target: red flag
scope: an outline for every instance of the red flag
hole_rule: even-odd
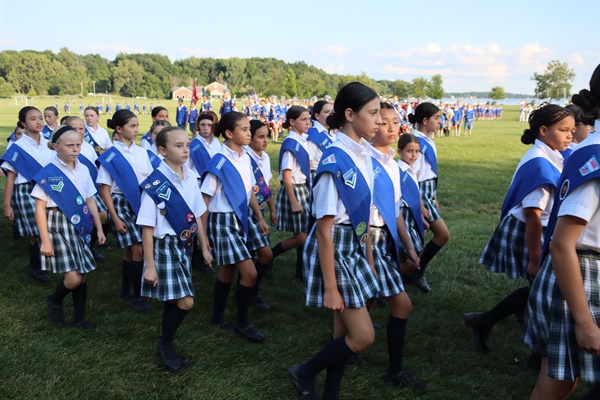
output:
[[[194,80],[192,96],[192,101],[196,103],[198,102],[198,96],[197,91],[196,80]]]

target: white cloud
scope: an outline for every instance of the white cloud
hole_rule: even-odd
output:
[[[533,68],[537,70],[540,66],[544,67],[547,63],[547,59],[549,59],[553,54],[550,49],[541,47],[538,43],[528,43],[519,49],[515,49],[518,55],[516,60],[520,66]]]
[[[585,66],[585,62],[582,56],[574,53],[569,56],[570,60],[570,63],[576,66],[580,66],[583,67]]]
[[[0,32],[0,46],[4,47],[5,46],[11,46],[17,44],[17,40],[12,36],[6,33],[2,32]]]
[[[349,53],[348,49],[344,48],[343,46],[337,45],[326,46],[322,51],[321,54],[326,55],[331,55],[339,57],[342,57]]]
[[[425,52],[433,54],[437,54],[442,52],[442,50],[440,46],[434,43],[429,43],[431,44],[426,45],[424,49]]]

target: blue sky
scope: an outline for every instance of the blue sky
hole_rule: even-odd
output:
[[[327,1],[251,1],[163,1],[104,0],[48,1],[0,0],[0,50],[58,50],[64,46],[79,54],[97,53],[111,60],[120,52],[165,53],[172,61],[189,57],[272,57],[288,61],[304,61],[330,72],[345,74],[365,73],[376,79],[410,79],[442,74],[445,91],[487,91],[494,86],[503,86],[507,92],[532,93],[535,85],[530,79],[534,72],[541,72],[551,59],[567,62],[575,71],[574,91],[587,87],[591,74],[600,61],[600,0],[526,1],[399,1]]]

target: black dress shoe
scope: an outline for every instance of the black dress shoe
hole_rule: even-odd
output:
[[[485,332],[482,328],[483,318],[483,313],[467,313],[463,315],[465,323],[468,327],[472,328],[473,334],[473,340],[477,351],[482,352],[488,352],[489,350],[487,343],[489,332]]]
[[[132,307],[136,311],[142,313],[151,310],[151,306],[150,306],[145,298],[141,297],[135,298],[131,297],[129,302]]]
[[[40,269],[36,269],[30,268],[28,272],[30,276],[34,277],[33,278],[42,282],[49,282],[50,280],[50,276],[49,278],[48,273]]]
[[[172,372],[176,372],[182,369],[183,367],[180,356],[179,358],[174,350],[170,351],[164,347],[161,338],[159,338],[156,343],[161,358],[164,366],[168,370]]]
[[[98,253],[98,251],[94,248],[91,249],[91,250],[93,257],[96,262],[104,262],[105,258],[102,254]]]
[[[412,283],[416,286],[418,290],[424,294],[428,294],[432,290],[430,286],[423,275]]]
[[[318,400],[318,394],[315,385],[314,379],[309,379],[300,375],[301,365],[293,365],[287,369],[288,375],[293,384],[297,391],[301,394],[301,398],[307,400]]]
[[[250,299],[250,304],[255,308],[262,311],[266,311],[270,310],[270,309],[269,305],[265,302],[261,295],[260,294]]]
[[[403,370],[396,374],[392,374],[390,371],[386,371],[384,378],[385,381],[392,384],[397,386],[401,389],[405,388],[409,388],[415,390],[425,390],[426,386],[423,382],[419,381],[413,374],[407,371]]]
[[[52,294],[47,297],[48,315],[50,322],[55,326],[63,326],[65,323],[63,305],[61,304],[56,304],[53,300],[53,296]]]
[[[244,326],[239,325],[236,321],[233,326],[236,332],[253,342],[258,343],[264,341],[265,337],[264,335],[255,329],[252,325],[248,323]]]

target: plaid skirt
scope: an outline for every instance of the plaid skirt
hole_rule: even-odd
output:
[[[142,241],[141,228],[136,223],[136,215],[123,194],[112,193],[112,198],[117,216],[127,225],[127,232],[124,234],[119,233],[116,229],[113,221],[111,220],[116,241],[120,248],[125,248],[141,242]]]
[[[485,265],[491,272],[500,273],[504,273],[513,279],[520,278],[527,278],[526,270],[529,261],[528,254],[528,249],[526,241],[526,224],[511,215],[506,215],[496,228],[485,248],[480,258],[479,263]]]
[[[104,211],[107,211],[107,208],[101,197],[98,192],[93,196],[98,210],[98,213],[100,213]]]
[[[398,268],[398,260],[395,261],[392,256],[394,243],[388,228],[385,226],[383,227],[371,227],[370,231],[373,250],[374,264],[377,273],[377,277],[380,289],[377,295],[378,298],[384,298],[393,296],[404,291],[404,288],[400,272]]]
[[[551,257],[547,257],[541,270],[534,282],[529,300],[524,337],[524,341],[537,351],[548,358],[547,374],[552,378],[559,380],[573,381],[578,377],[587,382],[600,382],[600,358],[581,350],[577,343],[575,333],[575,323],[567,304],[557,284],[551,263]],[[584,290],[590,310],[596,324],[600,327],[600,254],[586,254],[578,255]]]
[[[13,208],[15,224],[21,236],[38,236],[39,234],[35,217],[35,200],[30,194],[33,188],[30,182],[14,186],[13,193],[11,200],[11,207]]]
[[[438,219],[442,218],[436,206],[435,198],[436,194],[437,186],[437,179],[430,179],[418,183],[422,201],[425,208],[429,211],[430,215],[428,222],[432,222]]]
[[[246,244],[246,234],[244,230],[244,226],[239,222],[234,212],[222,213],[215,213],[211,212],[208,214],[207,227],[207,231],[210,245],[213,250],[213,254],[218,265],[232,265],[252,257]]]
[[[189,256],[181,244],[177,236],[167,235],[161,239],[154,238],[154,258],[156,271],[158,278],[156,288],[142,279],[141,296],[156,299],[162,301],[174,300],[195,295],[192,281],[191,270],[191,261]]]
[[[419,254],[423,249],[423,240],[419,234],[417,225],[415,220],[410,210],[410,208],[406,207],[401,207],[401,213],[404,219],[405,224],[408,235],[411,242],[416,253]],[[403,248],[402,244],[400,243],[401,248]]]
[[[310,193],[307,183],[302,184],[293,184],[294,193],[298,202],[302,205],[303,212],[296,214],[292,212],[291,203],[283,185],[282,184],[276,200],[276,209],[279,220],[276,226],[277,230],[295,233],[304,232],[308,232],[308,215],[310,211],[309,207]]]
[[[334,267],[338,290],[344,302],[344,306],[348,308],[360,308],[365,306],[367,301],[377,295],[379,291],[379,285],[376,277],[362,253],[356,239],[351,225],[334,225],[332,229],[332,240],[334,247]],[[324,289],[324,282],[319,260],[315,224],[309,233],[303,251],[304,286],[307,306],[323,307]]]
[[[63,273],[74,271],[84,274],[91,272],[97,267],[91,251],[88,245],[86,245],[81,235],[76,231],[75,227],[65,216],[60,210],[53,208],[46,210],[49,236],[55,255],[51,257],[40,255],[41,265],[41,269],[55,273]]]
[[[270,239],[268,235],[264,235],[259,228],[258,223],[258,218],[254,213],[251,208],[249,208],[248,215],[248,228],[249,226],[247,245],[249,251],[254,251],[259,249],[263,247],[270,246]]]

